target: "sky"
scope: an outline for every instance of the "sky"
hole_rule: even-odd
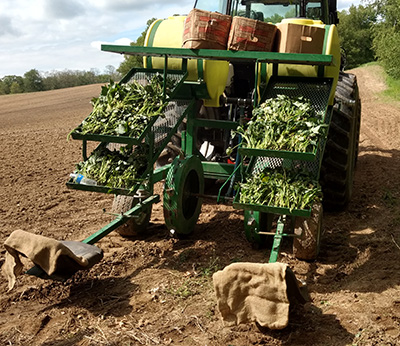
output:
[[[123,56],[119,54],[101,51],[99,46],[103,43],[129,45],[130,41],[135,41],[145,29],[147,21],[151,18],[166,18],[174,14],[187,14],[193,6],[195,0],[0,0],[0,78],[9,75],[22,76],[31,69],[35,69],[42,73],[67,70],[83,70],[87,71],[94,69],[101,74],[110,65],[117,68],[123,60]],[[338,0],[338,10],[349,8],[350,4],[358,5],[361,0]]]

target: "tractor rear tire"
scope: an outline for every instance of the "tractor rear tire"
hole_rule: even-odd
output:
[[[340,211],[346,208],[351,198],[355,165],[357,160],[359,141],[361,114],[361,105],[356,76],[348,73],[340,72],[338,83],[336,90],[331,123],[329,130],[326,146],[322,163],[320,181],[324,197],[323,203],[325,211]]]

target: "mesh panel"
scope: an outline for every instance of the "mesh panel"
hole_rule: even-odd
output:
[[[264,99],[275,98],[279,95],[286,95],[292,97],[304,97],[310,100],[315,111],[322,116],[326,113],[325,123],[329,124],[331,114],[326,112],[331,89],[332,80],[328,79],[302,79],[296,80],[292,77],[287,79],[281,77],[275,80],[271,79],[268,85],[268,89],[264,95]],[[251,170],[252,175],[258,174],[267,167],[272,169],[280,167],[288,169],[304,169],[308,171],[313,178],[317,180],[319,178],[320,164],[326,139],[324,138],[319,141],[319,145],[317,149],[316,156],[314,161],[308,161],[294,160],[272,157],[257,157]]]
[[[175,126],[177,123],[180,117],[189,105],[189,101],[170,101],[167,106],[164,112],[164,116],[159,116],[153,125],[151,130],[154,134],[155,143],[154,143],[156,150],[161,144],[162,146],[163,141]],[[132,78],[133,79],[143,85],[148,84],[151,79],[158,73],[155,72],[136,72]],[[183,74],[179,73],[176,74],[172,73],[168,73],[167,78],[175,82],[175,85],[179,83],[182,80]]]
[[[304,169],[311,173],[311,177],[317,178],[319,171],[319,165],[317,161],[313,162],[287,159],[271,157],[255,157],[255,162],[251,173],[254,175],[258,174],[266,168],[274,169],[277,168],[282,167],[286,169]]]
[[[152,131],[155,137],[155,147],[157,148],[167,136],[175,126],[183,113],[187,108],[190,102],[187,101],[170,101],[164,113],[164,117],[160,116],[152,126]]]
[[[265,94],[265,99],[275,98],[279,95],[286,95],[292,97],[300,97],[302,96],[310,100],[315,110],[319,114],[323,114],[326,110],[329,99],[332,81],[328,79],[304,79],[296,81],[291,76],[290,80],[279,78],[280,79],[270,80],[268,85],[268,89]]]
[[[135,73],[131,79],[136,81],[142,85],[147,85],[152,78],[158,73],[156,72],[144,72],[139,71]],[[182,73],[168,73],[167,75],[167,79],[173,81],[175,85],[179,83],[182,79],[183,75]]]

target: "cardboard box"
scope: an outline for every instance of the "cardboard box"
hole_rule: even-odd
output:
[[[278,29],[277,34],[277,51],[283,53],[299,53],[318,54],[322,54],[325,34],[325,29],[319,27],[295,24],[291,23],[281,23],[276,25]]]
[[[243,17],[235,16],[232,21],[228,42],[228,49],[239,51],[263,51],[268,52],[272,50],[277,28],[275,25],[256,20]]]
[[[227,44],[232,18],[231,16],[220,14],[222,13],[205,11],[197,9],[191,10],[186,19],[184,25],[183,41],[182,48],[199,49],[215,49],[226,50]]]

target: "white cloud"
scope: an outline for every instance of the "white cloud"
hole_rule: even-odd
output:
[[[127,38],[121,38],[114,41],[115,42],[99,41],[95,41],[91,42],[91,46],[96,49],[101,50],[101,46],[102,44],[106,44],[125,45],[131,45],[129,44],[133,41],[131,39]]]
[[[115,12],[124,11],[145,11],[152,7],[163,8],[174,7],[172,6],[178,7],[185,8],[188,3],[193,8],[194,1],[171,0],[167,1],[153,0],[111,0],[92,0],[91,3],[95,6],[101,9],[106,10],[117,11]]]
[[[69,0],[56,0],[58,1],[50,0],[46,0],[44,5],[45,13],[49,18],[71,19],[72,18],[85,15],[85,10],[84,6],[77,1]]]
[[[338,11],[345,10],[349,9],[351,6],[352,5],[356,6],[360,5],[361,1],[362,0],[338,0],[337,5]]]
[[[176,13],[187,14],[193,6],[194,0],[55,0],[0,0],[0,78],[6,75],[22,75],[33,68],[44,71],[71,69],[88,70],[92,68],[103,70],[105,66],[110,65],[117,67],[124,60],[120,54],[99,51],[98,47],[102,42],[106,43],[127,44],[137,39],[145,28],[147,20],[154,18],[165,18]]]
[[[7,36],[5,35],[17,36],[21,33],[20,32],[14,25],[10,17],[4,15],[0,15],[0,36]]]

